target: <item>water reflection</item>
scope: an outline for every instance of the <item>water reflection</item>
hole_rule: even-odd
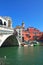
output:
[[[40,54],[41,56],[40,51],[40,47],[22,47],[18,48],[18,56],[17,57],[20,62],[22,62],[22,65],[23,65],[24,62],[24,65],[28,65],[26,64],[33,65],[41,65],[39,64],[43,62],[41,60],[42,56],[40,59]],[[40,61],[41,61],[41,62],[40,63]]]
[[[3,56],[4,57],[5,56],[6,61],[10,62],[9,63],[9,65],[43,65],[43,47],[41,46],[37,46],[35,47],[14,47],[4,48],[0,48],[0,57]],[[6,57],[7,57],[7,58],[6,59]]]
[[[29,65],[29,61],[31,64],[33,57],[31,60],[31,56],[32,58],[34,54],[33,53],[33,47],[21,47],[19,48],[18,49],[18,56],[17,57],[20,62],[22,62],[22,65],[23,65],[23,63],[27,65],[28,63]]]
[[[18,55],[24,54],[25,55],[33,54],[34,52],[34,47],[18,47]]]

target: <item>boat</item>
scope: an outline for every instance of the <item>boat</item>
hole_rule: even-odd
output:
[[[28,47],[28,45],[24,45],[24,47]]]

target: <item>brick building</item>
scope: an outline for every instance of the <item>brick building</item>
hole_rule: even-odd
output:
[[[43,32],[39,32],[41,31],[35,28],[31,27],[30,28],[26,28],[28,29],[22,31],[22,36],[24,39],[24,41],[30,41],[37,40],[37,41],[41,40],[42,42],[43,38]]]

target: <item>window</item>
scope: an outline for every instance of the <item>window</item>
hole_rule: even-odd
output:
[[[19,34],[21,32],[19,29]]]
[[[12,21],[8,20],[8,27],[11,27],[11,22]]]
[[[6,22],[4,22],[5,27],[6,26]]]
[[[0,20],[0,25],[3,25],[1,18]]]
[[[25,35],[29,38],[32,37],[28,34]]]
[[[38,32],[33,32],[34,34],[38,34]]]
[[[24,42],[24,37],[22,37],[22,42]]]
[[[37,38],[40,36],[33,36],[34,39],[37,40]]]
[[[21,38],[21,36],[18,37]]]
[[[21,35],[20,32],[19,35]]]

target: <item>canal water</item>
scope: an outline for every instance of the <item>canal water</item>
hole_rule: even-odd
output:
[[[0,48],[0,58],[4,58],[6,55],[5,63],[6,61],[6,65],[43,65],[43,46],[36,46],[34,47],[7,47],[3,48],[5,47]]]

